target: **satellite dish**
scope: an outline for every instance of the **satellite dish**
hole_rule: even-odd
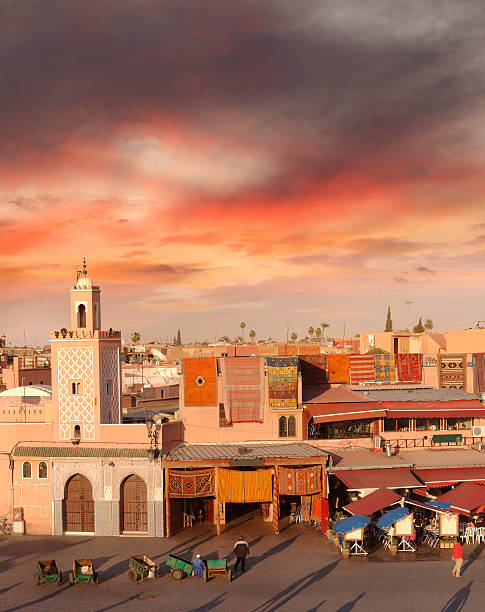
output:
[[[67,336],[68,330],[64,327],[62,328],[61,328],[60,332],[63,338],[65,338]]]

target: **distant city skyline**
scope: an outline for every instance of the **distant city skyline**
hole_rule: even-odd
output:
[[[51,330],[68,324],[68,290],[85,255],[91,279],[102,286],[102,326],[121,329],[125,340],[137,329],[145,340],[172,338],[180,327],[183,341],[236,337],[242,320],[261,337],[285,340],[287,327],[302,337],[310,325],[329,322],[325,335],[340,336],[370,330],[383,330],[389,304],[395,329],[414,326],[420,316],[433,319],[436,330],[472,327],[485,316],[484,258],[485,220],[483,165],[485,146],[482,94],[485,78],[483,3],[451,4],[404,2],[310,1],[302,5],[288,0],[196,3],[185,1],[101,2],[96,5],[48,0],[42,3],[5,3],[0,27],[5,87],[0,100],[0,331],[13,343],[45,343]]]

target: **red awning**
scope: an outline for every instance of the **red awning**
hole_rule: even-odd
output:
[[[343,507],[348,512],[353,515],[357,515],[360,514],[368,516],[382,509],[399,502],[403,497],[386,488],[381,488],[354,502]]]
[[[439,501],[444,501],[453,503],[450,510],[460,511],[469,514],[473,512],[477,508],[485,504],[485,486],[467,482],[460,484],[453,489],[436,499]]]
[[[366,403],[343,403],[319,405],[307,405],[306,410],[310,413],[313,418],[315,423],[321,423],[347,420],[370,419],[382,417],[386,417],[386,410],[381,408],[379,403],[375,402],[368,402]]]
[[[425,488],[407,468],[388,468],[386,469],[375,469],[341,470],[332,472],[338,479],[342,481],[349,490],[372,489],[386,488],[390,489],[411,488]]]
[[[446,468],[413,470],[414,474],[430,488],[450,485],[463,482],[485,482],[485,467],[475,467],[473,468]]]
[[[450,401],[435,401],[425,402],[419,401],[391,402],[383,402],[382,406],[387,409],[389,418],[408,418],[457,417],[474,417],[478,418],[485,417],[485,408],[478,399],[474,400]]]

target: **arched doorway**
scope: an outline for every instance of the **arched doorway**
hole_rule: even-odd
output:
[[[70,478],[65,487],[65,503],[64,530],[68,532],[94,532],[94,504],[91,484],[87,478],[79,473]]]
[[[132,474],[123,481],[121,488],[121,531],[126,532],[147,532],[148,528],[147,513],[147,494],[145,482],[139,476]]]

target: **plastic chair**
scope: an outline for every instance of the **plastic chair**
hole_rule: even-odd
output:
[[[475,531],[476,533],[475,527],[473,527],[467,526],[465,531],[464,538],[467,545],[471,543],[475,543]]]
[[[478,527],[480,528],[476,528],[475,536],[475,540],[477,543],[484,542],[485,542],[485,528],[483,527]]]

